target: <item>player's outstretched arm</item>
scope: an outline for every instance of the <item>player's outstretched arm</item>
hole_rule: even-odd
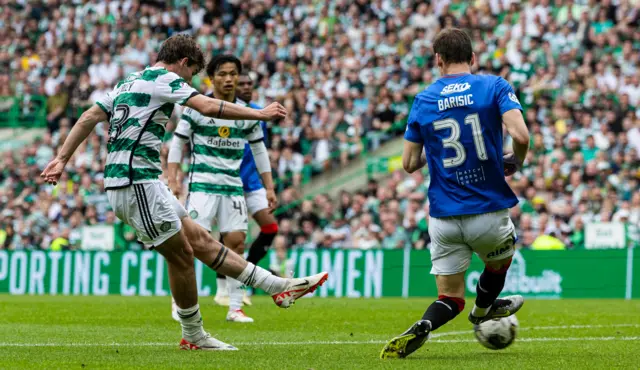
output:
[[[97,105],[93,105],[91,108],[83,113],[71,130],[62,147],[55,158],[47,165],[41,175],[47,183],[55,185],[59,179],[67,163],[77,148],[89,135],[98,123],[108,119],[107,114]]]
[[[511,109],[502,115],[503,122],[508,132],[513,140],[513,149],[517,167],[522,166],[526,157],[529,146],[530,139],[529,132],[524,120],[522,113],[519,109]]]
[[[206,116],[216,118],[235,120],[256,120],[269,121],[284,118],[287,112],[285,108],[280,104],[276,102],[272,103],[265,108],[258,110],[201,95],[196,95],[186,101],[185,105],[197,111]]]
[[[402,158],[403,167],[407,173],[412,173],[426,165],[426,158],[423,152],[423,144],[413,142],[408,140],[404,140],[404,146]]]

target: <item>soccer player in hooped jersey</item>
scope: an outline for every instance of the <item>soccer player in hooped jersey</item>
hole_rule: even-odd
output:
[[[73,153],[92,131],[98,122],[109,121],[108,152],[104,174],[106,191],[110,204],[118,218],[135,228],[141,241],[164,256],[167,261],[171,291],[178,307],[178,314],[182,328],[181,350],[236,350],[236,348],[214,338],[203,329],[203,321],[199,310],[194,263],[194,256],[208,266],[250,286],[258,287],[270,293],[278,306],[286,308],[303,295],[313,291],[326,280],[328,274],[324,273],[305,278],[291,279],[277,278],[267,271],[247,262],[241,257],[215,241],[207,231],[189,218],[185,209],[160,180],[160,148],[166,125],[176,104],[184,105],[204,115],[221,119],[244,120],[270,120],[286,116],[285,108],[275,103],[262,110],[256,110],[201,95],[189,85],[192,77],[204,67],[204,55],[193,38],[185,35],[176,35],[166,40],[160,48],[155,65],[129,75],[81,116],[69,134],[57,155],[47,166],[41,175],[48,184],[56,184]]]
[[[182,160],[182,151],[185,141],[191,141],[191,167],[188,175],[189,181],[189,191],[186,204],[188,213],[195,222],[210,231],[216,219],[225,245],[241,256],[244,252],[244,242],[248,225],[248,216],[240,170],[245,151],[245,143],[248,142],[259,173],[265,186],[264,199],[269,209],[275,207],[277,200],[275,193],[270,164],[264,140],[263,130],[259,120],[229,120],[208,117],[186,107],[178,124],[168,155],[168,173],[169,185],[177,194],[179,188],[176,179],[179,164]],[[213,82],[213,97],[226,101],[247,106],[246,103],[236,99],[236,90],[242,66],[240,60],[231,55],[220,55],[213,58],[205,69]],[[229,301],[228,321],[239,322],[254,322],[242,309],[244,291],[242,282],[229,278],[227,282]]]
[[[250,248],[246,260],[256,265],[265,257],[278,231],[278,224],[272,213],[273,209],[269,205],[267,198],[267,192],[261,180],[249,143],[244,147],[244,154],[240,169],[240,176],[242,180],[248,213],[253,217],[260,227],[260,232]],[[251,102],[254,86],[254,82],[247,71],[243,70],[239,74],[236,92],[236,97],[256,110],[262,108]],[[216,293],[214,301],[221,305],[229,305],[229,298],[226,278],[223,274],[217,273]],[[267,129],[265,121],[260,122],[264,136],[265,146],[267,143]],[[242,303],[250,305],[252,300],[245,294]]]
[[[471,66],[476,62],[469,36],[459,29],[447,29],[437,35],[433,44],[436,62],[443,76],[416,97],[411,110],[405,135],[403,166],[409,174],[428,164],[431,178],[428,194],[430,205],[429,233],[432,240],[431,254],[432,266],[431,273],[435,275],[439,298],[430,305],[422,317],[405,332],[392,340],[382,349],[381,358],[404,358],[422,346],[429,334],[457,316],[464,309],[465,275],[474,252],[485,262],[485,268],[476,286],[477,298],[468,318],[475,325],[491,319],[506,317],[515,314],[524,304],[523,297],[515,295],[497,299],[503,288],[517,239],[514,226],[509,216],[509,209],[517,204],[517,199],[504,178],[513,174],[523,163],[529,146],[529,134],[521,112],[522,108],[512,88],[504,79],[495,76],[471,74]],[[503,123],[513,139],[513,153],[503,154]]]

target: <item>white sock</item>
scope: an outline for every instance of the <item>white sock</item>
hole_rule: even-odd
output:
[[[243,290],[244,285],[240,281],[231,278],[227,278],[227,284],[230,301],[229,302],[229,311],[238,310],[242,309],[242,304],[244,293],[244,288]]]
[[[228,294],[228,288],[227,279],[216,278],[216,283],[217,287],[216,292],[216,296],[227,296]]]
[[[488,313],[491,308],[491,306],[490,306],[486,308],[481,308],[477,307],[474,303],[473,309],[472,307],[472,312],[471,314],[476,317],[484,317]]]
[[[179,316],[182,328],[183,338],[192,343],[202,338],[205,334],[203,327],[203,321],[199,310],[199,306],[197,303],[195,306],[186,309],[182,309],[178,307],[177,311]]]
[[[275,294],[284,291],[288,282],[288,279],[284,279],[276,276],[266,270],[249,262],[243,272],[236,279],[248,286],[259,288],[270,294]]]

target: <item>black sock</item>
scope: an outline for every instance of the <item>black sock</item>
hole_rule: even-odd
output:
[[[504,287],[508,265],[506,267],[500,270],[492,270],[485,267],[485,268],[479,279],[476,287],[477,297],[475,303],[476,307],[481,308],[487,308],[492,305],[499,295]]]
[[[427,320],[431,322],[431,331],[435,330],[454,318],[464,309],[465,302],[464,299],[460,298],[444,296],[439,296],[439,299],[432,303],[425,312],[422,318],[423,320]]]
[[[266,256],[271,245],[276,235],[275,233],[267,233],[261,232],[257,238],[251,246],[247,257],[247,261],[256,265],[260,262],[260,260]]]

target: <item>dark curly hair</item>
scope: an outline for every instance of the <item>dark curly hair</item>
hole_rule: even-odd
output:
[[[168,64],[173,64],[184,58],[188,58],[187,65],[190,67],[196,65],[197,69],[196,73],[203,69],[205,64],[203,52],[193,37],[182,34],[172,36],[164,41],[160,48],[157,58],[157,62],[162,62]]]

